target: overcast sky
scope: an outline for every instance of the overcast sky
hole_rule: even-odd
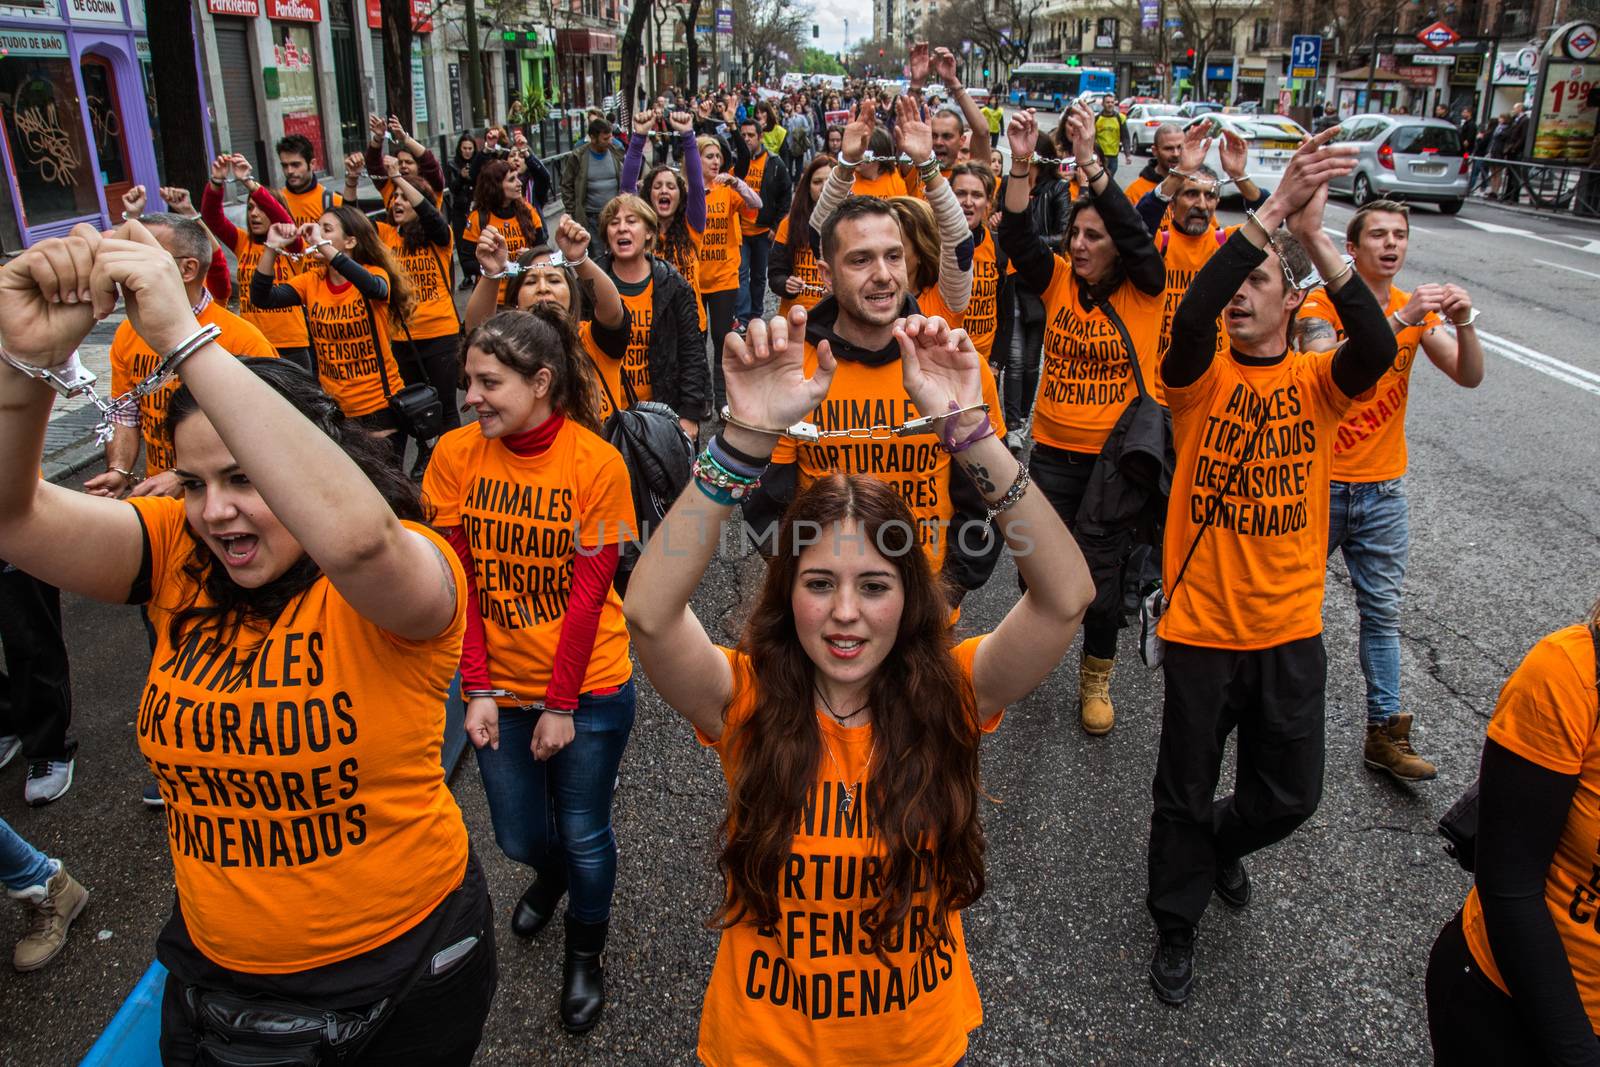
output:
[[[838,52],[845,46],[844,31],[844,22],[847,18],[850,23],[849,30],[851,39],[858,41],[870,37],[872,30],[872,4],[856,0],[811,0],[814,12],[813,20],[820,30],[820,35],[812,44],[828,52]]]

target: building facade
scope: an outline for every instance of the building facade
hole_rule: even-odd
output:
[[[161,182],[160,126],[156,111],[143,0],[20,0],[0,7],[0,151],[6,173],[0,193],[0,250],[14,251],[46,237],[63,235],[79,222],[106,228],[121,215],[121,196],[135,184],[154,190]]]

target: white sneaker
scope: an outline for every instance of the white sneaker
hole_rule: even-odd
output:
[[[71,786],[75,763],[74,758],[64,761],[36,760],[29,763],[24,795],[27,804],[37,807],[51,802],[62,796]]]
[[[4,767],[14,758],[21,748],[21,742],[20,737],[13,735],[0,736],[0,768]]]

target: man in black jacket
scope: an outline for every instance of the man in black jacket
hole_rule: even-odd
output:
[[[1199,269],[1176,312],[1170,345],[1161,365],[1177,456],[1167,517],[1163,585],[1168,604],[1158,628],[1165,645],[1163,722],[1153,787],[1147,904],[1160,936],[1148,973],[1158,998],[1181,1005],[1192,991],[1195,932],[1213,892],[1233,909],[1248,906],[1252,889],[1241,858],[1285,838],[1316,811],[1323,782],[1326,657],[1321,635],[1332,454],[1340,422],[1353,400],[1376,384],[1395,359],[1396,342],[1383,310],[1321,228],[1329,180],[1353,171],[1357,145],[1326,145],[1337,131],[1330,128],[1298,149],[1271,198]],[[1313,277],[1313,263],[1341,317],[1348,340],[1330,354],[1289,349],[1288,331]],[[1236,781],[1231,794],[1215,800],[1227,735],[1238,729]],[[1229,346],[1217,351],[1219,314],[1228,331]]]
[[[764,317],[768,261],[771,248],[771,232],[788,212],[792,195],[792,184],[787,168],[766,151],[757,120],[751,116],[740,123],[738,134],[749,157],[735,164],[734,174],[745,181],[762,199],[759,210],[742,209],[741,227],[743,236],[742,256],[739,270],[740,290],[735,313],[741,327],[752,318]]]

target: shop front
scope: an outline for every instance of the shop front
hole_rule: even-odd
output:
[[[616,34],[586,29],[562,29],[557,31],[556,51],[559,58],[563,98],[568,107],[598,106],[603,98],[613,91],[616,78],[608,68],[608,58],[618,56],[618,39]]]
[[[143,8],[139,0],[30,0],[0,7],[0,154],[5,167],[4,204],[0,214],[0,247],[10,252],[46,237],[63,235],[81,221],[105,228],[121,213],[121,196],[136,183],[153,189],[161,183],[159,125],[156,120]]]

